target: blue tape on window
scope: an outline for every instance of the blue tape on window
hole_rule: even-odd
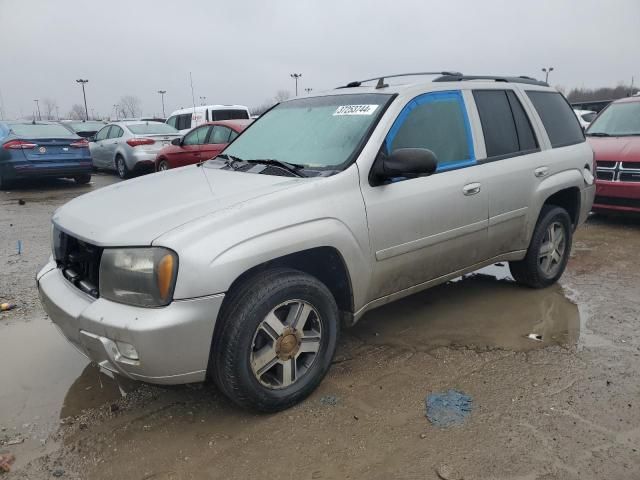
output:
[[[389,131],[385,140],[386,149],[390,154],[393,141],[410,112],[418,106],[428,103],[453,100],[457,101],[463,115],[469,158],[444,163],[438,165],[436,172],[442,172],[462,168],[477,164],[476,160],[469,121],[461,91],[445,91],[443,92],[432,92],[423,94],[410,101],[403,109],[400,113]]]

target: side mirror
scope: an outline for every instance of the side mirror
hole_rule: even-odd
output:
[[[389,156],[381,153],[375,163],[372,173],[376,178],[378,182],[397,177],[414,178],[433,174],[436,170],[438,161],[434,152],[430,150],[421,148],[402,148],[393,151]]]
[[[182,138],[180,137],[176,138],[174,138],[171,142],[172,145],[176,146],[180,146],[182,143]]]

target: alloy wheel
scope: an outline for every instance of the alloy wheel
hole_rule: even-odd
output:
[[[560,267],[566,248],[566,236],[563,225],[558,222],[552,222],[548,227],[539,250],[538,261],[541,271],[549,278],[554,276]]]

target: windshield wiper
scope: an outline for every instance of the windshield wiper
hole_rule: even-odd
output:
[[[225,165],[235,170],[234,163],[240,161],[244,161],[240,158],[232,155],[222,153],[213,158],[217,159],[219,158],[225,160]]]
[[[611,136],[610,134],[603,132],[592,132],[594,133],[587,132],[586,135],[588,136],[603,137],[607,137]]]
[[[300,171],[305,165],[295,164],[289,163],[274,159],[249,159],[244,162],[251,163],[269,165],[276,166],[281,168],[299,177],[307,177]]]

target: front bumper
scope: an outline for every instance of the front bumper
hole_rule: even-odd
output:
[[[96,299],[82,292],[64,278],[54,262],[50,262],[37,274],[37,285],[42,305],[53,322],[67,339],[82,353],[105,369],[133,379],[160,384],[180,384],[205,380],[215,322],[224,297],[222,294],[187,300],[178,300],[163,308],[146,308],[130,306],[103,299]],[[138,360],[132,360],[121,354],[116,341],[133,345],[138,354]]]
[[[596,194],[593,207],[593,211],[617,211],[640,212],[640,182],[631,182],[609,181],[598,180]]]

